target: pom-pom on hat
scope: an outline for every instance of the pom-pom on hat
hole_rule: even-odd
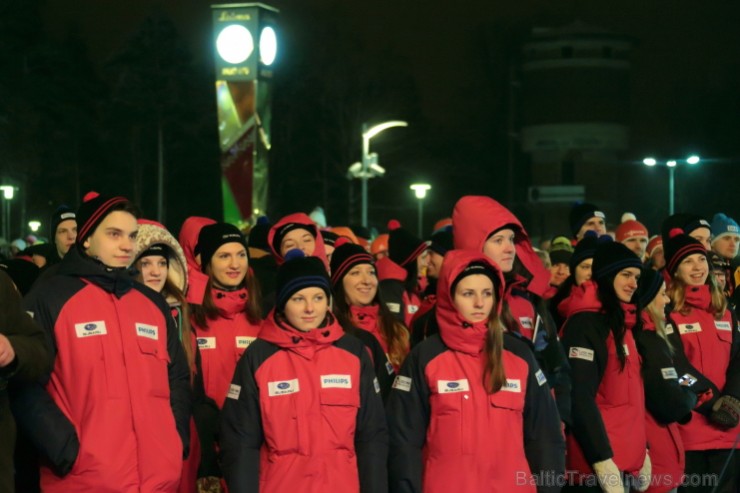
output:
[[[637,295],[637,302],[639,307],[643,309],[651,303],[655,298],[664,282],[664,278],[659,272],[649,268],[643,268],[638,284]]]
[[[70,207],[66,205],[61,205],[51,214],[50,229],[50,235],[52,242],[57,233],[57,228],[61,223],[65,221],[70,220],[76,221],[76,215],[74,210]]]
[[[286,303],[294,293],[309,287],[319,287],[326,293],[327,297],[331,296],[330,280],[324,264],[318,257],[306,257],[300,249],[292,249],[286,253],[284,263],[278,268],[276,284],[276,311],[283,311]]]
[[[735,220],[722,213],[718,213],[714,215],[711,224],[712,244],[721,237],[730,235],[740,237],[740,228]]]
[[[577,235],[583,225],[592,217],[599,217],[605,220],[605,215],[596,205],[589,203],[579,203],[574,205],[570,213],[570,225],[573,236]]]
[[[335,245],[335,249],[331,259],[331,283],[335,287],[353,267],[360,264],[369,264],[374,265],[374,258],[361,245],[354,244],[345,238],[340,238]]]
[[[78,233],[76,239],[76,243],[82,248],[85,240],[92,235],[97,227],[114,208],[114,207],[129,203],[128,199],[120,196],[111,197],[98,194],[97,192],[91,191],[86,194],[83,198],[83,202],[79,207],[76,214]]]
[[[587,231],[575,247],[569,263],[571,272],[575,272],[576,267],[585,260],[594,257],[598,240],[598,236],[596,232],[592,231]]]
[[[402,227],[399,221],[395,220],[388,221],[389,234],[388,249],[389,256],[392,261],[400,266],[404,267],[408,264],[416,259],[427,247],[427,243],[415,236],[406,229]]]
[[[243,245],[246,250],[247,246],[244,236],[236,226],[228,223],[215,223],[203,227],[200,231],[198,238],[198,242],[194,249],[195,255],[201,254],[201,269],[204,273],[206,267],[210,262],[214,254],[222,245],[235,242]]]
[[[706,256],[707,252],[703,245],[697,240],[687,235],[680,228],[675,228],[669,232],[670,236],[668,240],[664,241],[664,247],[666,263],[665,271],[672,276],[683,259],[691,255],[698,253],[702,254]]]
[[[593,278],[597,280],[614,275],[620,271],[627,268],[642,268],[642,264],[637,255],[621,243],[613,242],[610,236],[604,235],[598,239],[592,266]]]

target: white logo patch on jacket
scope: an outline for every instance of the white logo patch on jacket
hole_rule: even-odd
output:
[[[727,321],[715,321],[715,326],[717,330],[727,331],[731,331],[732,330],[731,323]]]
[[[501,388],[502,391],[514,392],[521,393],[522,389],[521,388],[521,381],[518,379],[507,379],[505,384]]]
[[[693,323],[691,324],[679,324],[678,329],[680,334],[686,334],[697,333],[702,331],[701,325],[698,323]]]
[[[524,316],[526,317],[519,317],[519,321],[522,328],[527,329],[531,329],[533,328],[532,319],[529,317]]]
[[[246,348],[257,338],[255,337],[241,336],[237,336],[236,339],[236,347],[239,348]]]
[[[227,394],[227,398],[238,400],[240,395],[241,390],[241,386],[235,384],[231,384]]]
[[[541,370],[537,370],[536,374],[537,381],[540,387],[541,386],[547,381],[547,380],[545,376]]]
[[[674,333],[674,330],[672,324],[666,324],[665,329],[665,334],[670,334]]]
[[[321,388],[344,388],[348,389],[352,388],[351,379],[351,375],[333,374],[328,375],[321,375]]]
[[[677,379],[678,377],[677,372],[674,367],[670,367],[666,368],[661,368],[661,372],[664,379],[668,380],[669,379]]]
[[[624,352],[625,356],[629,356],[629,349],[627,344],[624,344],[623,347]]]
[[[401,305],[398,303],[393,303],[387,302],[389,303],[386,303],[387,308],[393,313],[400,313],[401,309]]]
[[[198,337],[197,340],[198,349],[216,349],[216,337]]]
[[[414,314],[418,311],[419,307],[420,306],[414,305],[407,305],[407,310],[408,314]]]
[[[594,361],[594,351],[590,349],[578,347],[570,347],[569,354],[569,359],[580,359],[588,361]]]
[[[467,379],[462,379],[458,380],[438,380],[438,393],[442,394],[445,393],[451,393],[469,391],[469,383]]]
[[[106,326],[104,321],[94,321],[88,322],[75,324],[75,328],[76,334],[78,338],[83,338],[92,336],[105,335],[107,334]]]
[[[401,390],[402,391],[409,392],[411,388],[412,380],[411,378],[399,375],[396,377],[392,386],[393,389]]]
[[[299,392],[299,379],[291,379],[293,380],[280,381],[268,382],[268,397],[277,396],[289,394]]]
[[[156,326],[140,323],[136,323],[136,328],[137,336],[143,337],[155,340],[158,340],[158,327]]]

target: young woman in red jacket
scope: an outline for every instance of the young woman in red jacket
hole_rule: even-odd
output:
[[[679,335],[687,359],[700,373],[711,381],[721,391],[720,395],[713,395],[707,404],[711,404],[712,411],[706,415],[698,410],[694,411],[691,421],[680,426],[680,431],[686,451],[686,473],[689,480],[708,474],[723,475],[715,492],[736,492],[740,472],[740,455],[731,453],[739,433],[738,418],[740,411],[740,333],[732,310],[728,308],[726,299],[709,274],[709,265],[705,248],[699,241],[685,234],[680,229],[673,229],[669,239],[664,240],[666,261],[665,275],[670,276],[670,285],[667,292],[672,302],[671,320]],[[698,489],[693,485],[690,491],[713,491],[714,484],[706,483]],[[685,382],[690,384],[695,377],[690,375]]]
[[[193,413],[199,430],[202,452],[198,476],[201,483],[207,483],[203,488],[207,490],[209,484],[217,484],[221,475],[217,459],[218,444],[217,439],[219,412],[226,398],[231,380],[239,358],[256,338],[259,332],[260,313],[259,292],[248,269],[248,256],[245,238],[235,226],[222,222],[202,227],[194,253],[199,256],[200,270],[208,276],[202,304],[191,306],[191,320],[197,346],[196,402]],[[202,389],[203,396],[197,389]]]
[[[504,285],[503,275],[498,266],[481,253],[453,250],[446,254],[438,282],[436,316],[440,331],[414,347],[395,380],[388,405],[390,440],[389,474],[391,491],[396,492],[553,492],[559,491],[564,470],[564,445],[558,413],[545,378],[529,348],[518,338],[505,334],[500,318]]]
[[[602,491],[610,493],[625,493],[625,484],[632,483],[637,491],[644,491],[649,485],[651,464],[647,451],[644,392],[639,356],[633,336],[633,329],[638,321],[638,310],[632,302],[641,272],[641,260],[623,244],[606,241],[610,237],[604,237],[597,246],[592,266],[592,280],[596,286],[596,298],[591,309],[575,313],[566,321],[563,332],[563,343],[566,349],[572,370],[572,424],[567,432],[569,484],[564,491]]]
[[[239,361],[223,410],[221,431],[222,465],[230,491],[244,493],[321,493],[332,491],[347,493],[385,493],[387,489],[387,429],[380,392],[368,352],[361,341],[345,333],[329,310],[330,282],[322,262],[316,257],[304,257],[300,250],[288,253],[278,271],[275,308],[263,323],[259,338]]]

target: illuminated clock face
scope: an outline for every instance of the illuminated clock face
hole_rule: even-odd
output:
[[[260,53],[261,61],[264,65],[269,66],[274,62],[277,54],[277,40],[275,30],[271,27],[265,27],[260,34]]]
[[[217,52],[224,61],[233,64],[238,64],[247,60],[254,50],[254,43],[252,35],[244,26],[238,25],[229,25],[222,30],[219,34],[216,41]]]

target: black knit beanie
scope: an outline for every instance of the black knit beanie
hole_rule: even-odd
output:
[[[453,235],[451,226],[446,226],[431,235],[429,249],[442,256],[443,256],[450,250],[454,249]]]
[[[40,269],[31,261],[19,258],[15,258],[0,262],[0,269],[6,272],[18,289],[22,296],[25,296],[30,290],[40,273]]]
[[[631,267],[641,269],[643,265],[637,255],[623,244],[611,241],[611,237],[605,235],[603,240],[599,240],[597,245],[592,266],[593,276],[595,280],[601,279],[615,274],[624,269]]]
[[[574,205],[570,212],[570,225],[573,236],[577,235],[583,225],[592,217],[600,217],[605,219],[605,215],[596,205],[589,203],[579,203]]]
[[[685,234],[680,228],[675,228],[669,233],[670,237],[666,240],[664,237],[664,251],[666,263],[665,269],[668,274],[672,276],[683,259],[693,254],[699,253],[706,256],[707,252],[703,245],[697,240]]]
[[[285,254],[285,262],[278,268],[276,284],[276,311],[282,312],[287,302],[294,293],[309,287],[317,287],[323,289],[327,297],[331,296],[330,280],[324,264],[318,257],[306,257],[300,249],[293,249]]]
[[[499,275],[493,270],[491,266],[483,262],[475,261],[467,265],[454,279],[450,286],[450,296],[454,299],[456,287],[461,280],[467,276],[479,274],[480,275],[484,275],[490,279],[494,287],[494,292],[499,294],[499,289],[501,282]]]
[[[70,207],[66,205],[60,205],[52,214],[50,224],[50,238],[53,242],[54,237],[56,236],[57,228],[62,221],[72,220],[76,221],[76,215],[74,210]]]
[[[338,245],[332,255],[330,267],[331,269],[331,280],[332,286],[338,285],[347,273],[355,266],[361,264],[367,264],[374,265],[374,259],[361,245],[354,244],[347,240],[340,240]]]
[[[169,260],[173,253],[172,249],[168,245],[159,243],[152,245],[141,253],[139,253],[136,260],[149,256],[163,256],[167,261],[168,266],[169,264]]]
[[[596,232],[592,231],[587,231],[575,247],[569,263],[571,272],[575,272],[576,267],[585,260],[589,258],[593,258],[595,253],[598,241],[598,236]]]
[[[323,239],[324,245],[332,246],[336,246],[335,244],[340,237],[335,232],[325,230],[321,230],[320,233]]]
[[[396,220],[391,220],[388,224],[389,233],[388,250],[389,256],[392,261],[400,266],[404,267],[408,264],[416,259],[427,247],[427,243],[418,238],[406,229]]]
[[[657,295],[658,292],[664,281],[662,274],[650,268],[643,268],[638,284],[637,295],[637,301],[638,305],[641,309],[650,304]]]
[[[707,228],[711,233],[711,225],[707,220],[700,216],[694,214],[682,213],[676,213],[665,219],[661,228],[661,233],[664,243],[670,238],[672,230],[679,229],[687,235],[700,228]]]
[[[83,197],[83,202],[79,207],[76,214],[78,233],[76,239],[77,244],[81,249],[85,240],[94,233],[96,228],[113,209],[115,207],[130,203],[126,198],[119,196],[113,197],[101,195],[93,191],[88,193]]]
[[[248,247],[267,251],[269,252],[268,236],[271,225],[269,219],[265,216],[261,216],[257,221],[257,222],[251,229],[249,233],[248,242]]]
[[[315,226],[307,224],[294,222],[290,222],[283,225],[275,231],[273,238],[273,245],[274,251],[279,253],[281,250],[281,246],[282,240],[287,233],[296,229],[303,229],[307,231],[316,239],[317,231]]]
[[[210,262],[212,257],[218,249],[225,244],[234,242],[243,245],[248,252],[247,245],[244,236],[236,226],[228,223],[216,223],[205,226],[201,229],[198,237],[198,241],[194,249],[194,255],[200,254],[201,258],[201,269],[204,273],[206,267]]]

